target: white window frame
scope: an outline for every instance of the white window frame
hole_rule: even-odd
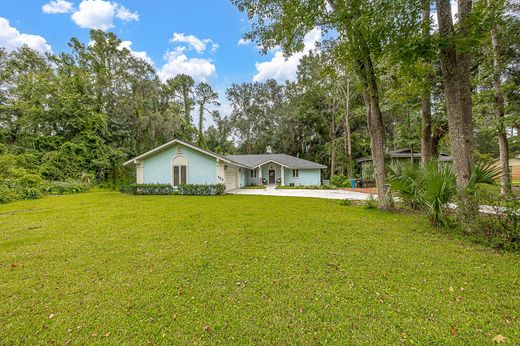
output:
[[[292,178],[298,179],[299,177],[299,169],[292,169]]]
[[[250,174],[250,178],[257,178],[258,176],[258,174],[257,169],[252,169]]]

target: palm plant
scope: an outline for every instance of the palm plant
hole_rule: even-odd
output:
[[[437,226],[446,225],[447,221],[446,214],[446,210],[452,200],[453,201],[456,195],[456,181],[454,172],[451,166],[433,161],[425,165],[419,166],[412,164],[397,164],[390,167],[389,180],[390,185],[393,191],[397,191],[401,199],[412,207],[424,209],[427,213],[430,219],[431,223]],[[477,163],[472,166],[470,182],[467,191],[474,194],[479,184],[496,184],[496,179],[500,174],[500,170],[492,164]]]
[[[420,173],[421,173],[417,166],[413,164],[394,164],[389,167],[389,175],[388,180],[392,190],[399,192],[399,196],[404,203],[413,208],[416,209],[421,206],[421,200],[419,195],[422,178]]]
[[[456,181],[454,171],[450,165],[440,165],[436,162],[429,162],[429,163],[421,167],[420,170],[422,178],[422,182],[420,190],[420,195],[421,201],[429,216],[431,223],[436,226],[447,225],[446,210],[449,202],[453,199],[456,194]]]

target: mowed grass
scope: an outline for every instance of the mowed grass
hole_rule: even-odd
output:
[[[345,344],[491,344],[496,335],[504,335],[507,344],[520,344],[520,261],[518,255],[494,252],[431,229],[423,216],[385,213],[354,206],[346,207],[333,200],[236,195],[211,197],[159,196],[130,196],[112,192],[97,192],[77,195],[52,197],[0,206],[0,344],[179,344],[311,344],[322,343]]]

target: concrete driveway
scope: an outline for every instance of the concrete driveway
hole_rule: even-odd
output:
[[[330,199],[338,199],[361,200],[366,200],[370,198],[370,194],[351,191],[336,190],[290,189],[277,189],[268,186],[266,189],[237,189],[229,191],[226,193],[241,195],[253,195],[276,196],[301,197],[321,198]]]

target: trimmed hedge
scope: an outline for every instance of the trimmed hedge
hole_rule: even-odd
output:
[[[121,188],[121,192],[124,193],[136,195],[170,195],[174,194],[207,196],[210,195],[219,195],[225,192],[225,184],[189,184],[181,185],[177,190],[169,184],[131,184]]]
[[[212,195],[222,195],[225,191],[225,184],[186,184],[180,186],[179,189],[180,194],[185,195],[205,195],[203,196]]]
[[[170,184],[132,184],[121,187],[121,192],[124,193],[136,195],[169,195],[174,194],[175,190]]]

